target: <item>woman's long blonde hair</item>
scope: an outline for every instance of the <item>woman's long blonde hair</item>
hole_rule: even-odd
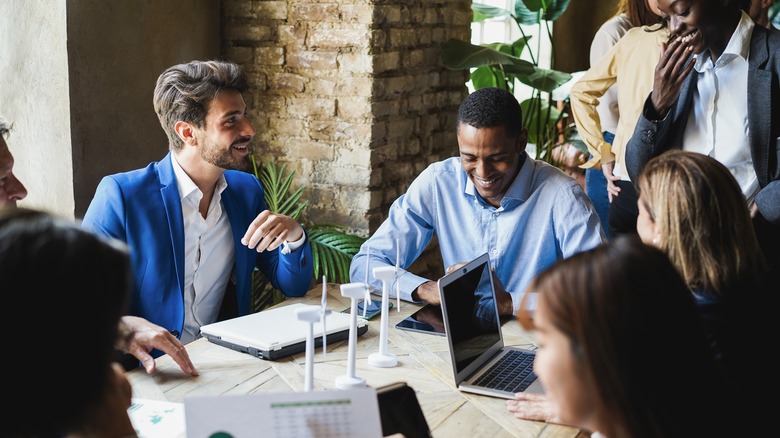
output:
[[[702,154],[678,150],[672,150],[650,160],[640,175],[636,185],[645,207],[660,229],[661,240],[658,246],[666,253],[677,268],[690,288],[700,288],[716,294],[721,294],[747,280],[756,280],[762,274],[764,262],[753,228],[746,201],[736,181],[725,166],[713,158]]]

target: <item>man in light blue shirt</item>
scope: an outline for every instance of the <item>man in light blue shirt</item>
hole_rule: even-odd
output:
[[[370,273],[379,266],[395,266],[398,252],[400,269],[408,267],[419,257],[432,238],[436,234],[444,266],[451,267],[469,261],[487,251],[493,268],[500,315],[515,315],[522,294],[533,277],[557,260],[604,243],[606,239],[591,201],[577,182],[554,166],[532,159],[526,154],[527,132],[522,126],[521,108],[514,96],[503,88],[483,88],[471,93],[459,107],[457,133],[460,156],[433,163],[414,180],[407,191],[394,202],[385,221],[363,245],[351,264],[350,273],[352,282],[365,282],[367,265]],[[397,280],[402,300],[439,304],[437,282],[402,270]],[[381,290],[382,282],[368,275],[372,287]],[[393,283],[390,290],[393,297],[397,285]]]

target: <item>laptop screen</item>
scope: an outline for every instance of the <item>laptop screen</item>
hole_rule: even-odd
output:
[[[457,375],[461,373],[480,356],[489,351],[495,352],[495,348],[504,346],[494,296],[489,258],[484,254],[458,270],[440,279],[440,292],[443,296],[442,304],[450,322],[447,328],[448,334],[451,338],[452,352]]]

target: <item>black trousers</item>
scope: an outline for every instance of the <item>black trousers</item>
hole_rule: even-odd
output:
[[[637,234],[636,225],[638,214],[638,209],[637,204],[638,194],[631,181],[621,181],[615,183],[621,190],[619,196],[612,198],[612,202],[609,209],[608,223],[612,236],[616,236],[622,234]]]

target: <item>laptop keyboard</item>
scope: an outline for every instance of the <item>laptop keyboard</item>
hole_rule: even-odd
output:
[[[516,393],[524,391],[537,377],[532,371],[533,367],[534,354],[526,352],[514,350],[509,350],[506,354],[480,377],[474,385]]]

